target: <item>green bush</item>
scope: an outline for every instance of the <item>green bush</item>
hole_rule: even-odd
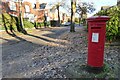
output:
[[[17,30],[16,22],[18,22],[19,23],[20,22],[15,20],[17,19],[13,16],[11,16],[7,13],[3,13],[6,26],[9,31],[9,26],[12,25],[13,29],[16,30]],[[23,20],[24,28],[33,28],[34,26],[35,25],[26,19]],[[2,20],[2,15],[0,15],[0,25],[2,25],[0,28],[0,30],[5,30]],[[19,25],[20,24],[18,24],[18,25]]]
[[[23,22],[24,24],[24,28],[33,28],[34,26],[34,24],[29,21],[25,19]]]
[[[12,25],[12,27],[15,31],[16,27],[16,22],[15,18],[6,13],[3,13],[4,18],[4,22],[8,30],[10,29],[10,25]],[[3,19],[1,14],[0,16],[1,20],[0,22],[2,26],[1,26],[0,30],[4,30],[5,28],[3,23]]]
[[[40,23],[39,21],[37,24],[38,27],[44,26],[44,23],[42,22]]]
[[[79,18],[75,18],[75,23],[79,23]]]
[[[96,14],[94,15],[101,16],[109,16],[110,18],[111,19],[107,22],[106,31],[106,36],[108,41],[112,41],[118,39],[116,38],[120,37],[120,22],[119,24],[120,20],[120,7],[117,6],[113,6],[115,7],[112,7],[106,10],[102,10],[100,11]]]

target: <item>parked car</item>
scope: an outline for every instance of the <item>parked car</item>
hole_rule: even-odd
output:
[[[63,25],[66,26],[70,26],[71,23],[69,22],[64,22]]]

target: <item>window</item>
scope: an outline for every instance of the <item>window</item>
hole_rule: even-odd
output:
[[[16,6],[15,2],[10,1],[9,3],[10,5],[9,4],[10,10],[16,11]]]
[[[40,9],[45,9],[46,5],[46,3],[42,3],[41,5],[40,3]]]
[[[25,5],[25,12],[29,13],[30,11],[30,7],[27,5]]]

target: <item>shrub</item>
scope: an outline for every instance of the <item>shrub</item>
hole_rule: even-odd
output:
[[[29,21],[25,19],[24,18],[23,24],[24,22],[24,28],[33,28],[34,26],[34,24]]]
[[[1,21],[0,21],[2,26],[1,29],[3,29],[4,30],[6,28],[4,27],[4,23],[5,23],[7,29],[9,30],[10,29],[10,25],[12,25],[12,28],[15,30],[16,29],[16,20],[15,20],[15,17],[12,16],[6,13],[3,13],[3,15],[4,17],[2,18],[2,14],[0,15]],[[3,19],[5,19],[3,20]],[[4,22],[3,22],[4,21]]]
[[[102,10],[100,11],[96,14],[94,15],[103,16],[109,16],[110,18],[111,19],[107,22],[106,31],[106,36],[108,41],[112,41],[118,39],[116,38],[120,37],[120,22],[119,24],[120,20],[120,13],[119,15],[120,11],[120,7],[116,6],[115,6],[113,7],[112,7],[106,10]]]
[[[75,23],[79,23],[79,18],[75,18]]]
[[[9,26],[12,25],[12,28],[15,30],[17,30],[17,26],[19,26],[19,21],[17,21],[17,18],[19,17],[16,17],[12,16],[7,13],[3,13],[6,26],[8,30],[10,29]],[[24,28],[33,28],[34,27],[33,23],[30,22],[26,19],[23,20],[24,26]],[[0,27],[0,29],[4,30],[5,29],[2,21],[2,15],[0,15],[1,20],[0,21],[0,25],[2,25],[2,27]],[[18,23],[17,25],[15,24]]]

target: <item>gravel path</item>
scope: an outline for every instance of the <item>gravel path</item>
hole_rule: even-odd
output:
[[[42,30],[40,31],[46,33],[41,35],[34,35],[35,38],[32,38],[27,36],[21,41],[17,41],[19,42],[14,44],[9,44],[9,47],[3,45],[2,60],[3,60],[2,64],[3,66],[2,70],[4,79],[5,78],[107,78],[105,79],[112,78],[117,78],[118,72],[118,55],[120,47],[118,46],[106,46],[105,49],[105,66],[107,66],[102,73],[98,74],[95,74],[87,72],[85,69],[87,54],[87,34],[83,29],[83,28],[78,27],[75,29],[77,29],[75,33],[70,33],[68,30],[68,28],[57,28],[57,30],[50,30],[52,29],[45,31],[47,30]],[[28,36],[33,36],[33,34],[32,34]],[[45,38],[44,40],[39,40],[42,39]],[[38,39],[34,39],[36,38],[40,38]],[[47,40],[46,41],[46,42],[43,41]],[[38,30],[37,33],[39,32]],[[50,33],[52,34],[47,34]],[[62,35],[61,33],[62,31]]]

